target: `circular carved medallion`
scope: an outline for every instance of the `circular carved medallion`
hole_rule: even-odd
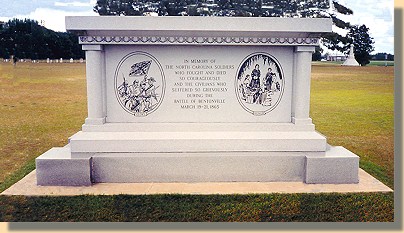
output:
[[[258,52],[249,55],[243,60],[238,68],[235,85],[237,98],[241,106],[247,111],[254,115],[263,115],[268,113],[275,109],[281,100],[283,95],[285,82],[282,67],[276,58],[269,54],[262,52]]]
[[[125,111],[135,116],[146,116],[155,111],[161,103],[163,99],[165,91],[165,79],[163,70],[161,65],[155,57],[145,52],[137,51],[139,52],[133,52],[123,57],[116,68],[114,80],[115,93],[118,102]]]

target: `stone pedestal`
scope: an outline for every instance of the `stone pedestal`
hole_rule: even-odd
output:
[[[70,137],[67,149],[56,149],[37,158],[38,185],[88,185],[95,182],[162,182],[303,181],[309,183],[358,183],[358,157],[344,148],[327,146],[326,137],[316,131],[309,115],[311,60],[311,55],[318,43],[320,33],[331,31],[331,19],[257,18],[173,17],[66,17],[67,30],[78,33],[80,42],[86,52],[86,67],[88,106],[88,116],[81,131]]]

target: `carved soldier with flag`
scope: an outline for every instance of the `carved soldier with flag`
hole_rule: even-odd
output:
[[[157,59],[153,56],[144,52],[137,51],[129,54],[122,58],[121,62],[118,64],[115,75],[115,91],[117,99],[123,109],[134,116],[146,116],[153,112],[161,104],[164,94],[165,83],[164,76],[161,65]]]
[[[129,77],[135,77],[135,80],[133,81],[133,85],[128,86],[127,80],[124,78],[122,85],[118,88],[120,95],[123,99],[124,105],[134,114],[140,114],[148,112],[153,106],[153,100],[158,101],[156,91],[157,87],[153,84],[157,81],[153,77],[149,77],[148,74],[152,61],[151,60],[147,61],[138,62],[132,65],[129,72]],[[144,78],[140,80],[136,77],[142,77]]]

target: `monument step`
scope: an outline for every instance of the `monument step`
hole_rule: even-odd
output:
[[[80,131],[74,135],[69,139],[72,153],[91,153],[96,152],[100,153],[111,152],[207,152],[262,151],[326,151],[326,138],[316,131],[300,132],[216,132],[212,131],[208,132],[84,132]]]
[[[359,157],[355,154],[345,148],[340,146],[330,147],[323,156],[320,156],[316,153],[311,154],[309,153],[306,157],[306,175],[305,182],[314,184],[329,183],[341,184],[348,183],[358,183],[359,181],[358,175],[359,169]]]
[[[86,186],[91,185],[91,158],[71,158],[71,151],[69,145],[62,148],[56,147],[49,150],[40,156],[36,158],[36,166],[37,184],[47,186]]]

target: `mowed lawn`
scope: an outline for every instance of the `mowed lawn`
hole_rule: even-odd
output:
[[[360,156],[360,163],[362,168],[392,188],[394,183],[394,87],[394,66],[386,66],[346,67],[331,65],[321,65],[320,64],[312,66],[311,110],[311,116],[318,131],[327,136],[328,143],[332,145],[341,145],[352,151]]]
[[[0,162],[0,192],[8,186],[15,180],[16,172],[18,177],[30,170],[34,170],[34,159],[41,154],[53,147],[66,145],[69,137],[79,130],[87,114],[86,109],[85,65],[80,63],[54,64],[41,63],[37,64],[27,63],[17,63],[16,68],[10,63],[0,63]]]
[[[393,221],[393,193],[362,193],[360,194],[304,194],[285,195],[281,194],[267,195],[215,195],[203,197],[196,195],[115,196],[111,197],[93,196],[71,197],[10,197],[0,196],[0,221],[242,221]],[[85,65],[77,63],[53,64],[18,63],[16,67],[0,62],[0,193],[35,168],[35,158],[52,147],[65,145],[69,136],[80,130],[86,116]],[[393,189],[394,183],[394,123],[394,98],[393,94],[394,66],[343,67],[325,63],[314,63],[312,77],[311,116],[318,131],[327,136],[329,145],[342,145],[360,156],[360,166],[365,170]],[[279,211],[283,209],[287,211],[287,215]]]

